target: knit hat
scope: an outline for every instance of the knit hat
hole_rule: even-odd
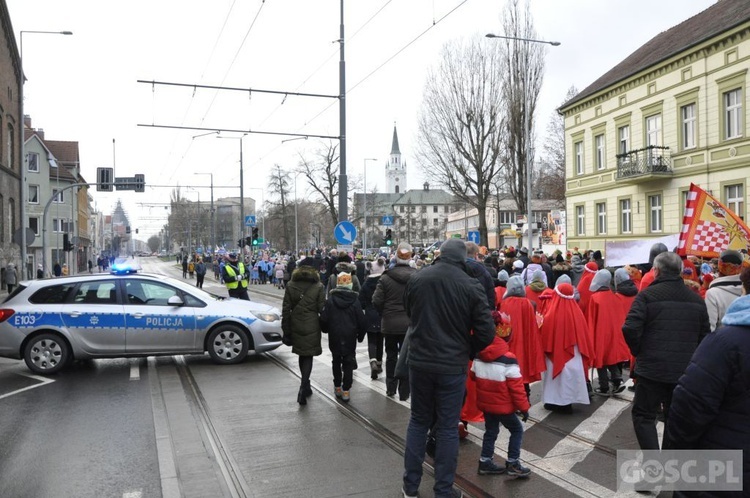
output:
[[[702,275],[711,274],[712,270],[711,266],[707,263],[702,263],[700,267],[700,272]]]
[[[370,268],[370,276],[376,276],[380,275],[384,272],[385,268],[385,259],[379,258],[372,262]]]
[[[498,281],[502,282],[506,282],[509,280],[509,276],[507,271],[503,269],[498,274]]]
[[[625,268],[619,268],[615,271],[614,275],[615,289],[624,282],[630,279],[630,275]]]
[[[597,271],[595,275],[590,284],[589,289],[591,292],[595,292],[600,289],[604,288],[608,288],[610,284],[612,276],[609,270],[603,269],[598,271]]]
[[[412,256],[413,250],[412,246],[407,243],[403,242],[398,245],[396,253],[397,264],[409,264]]]
[[[349,273],[343,272],[338,274],[336,283],[338,288],[342,288],[351,289],[353,288],[352,277]]]
[[[511,297],[525,297],[526,293],[522,278],[516,275],[509,279],[506,288],[507,289],[504,295],[504,298]]]
[[[721,252],[718,265],[719,273],[725,276],[740,274],[742,268],[741,267],[743,260],[742,254],[740,252],[733,250],[726,250]]]
[[[513,267],[515,269],[522,269],[524,268],[524,264],[522,261],[518,260],[516,260],[515,262],[514,260]]]
[[[528,249],[526,247],[522,247],[519,251],[520,255],[521,254],[527,255],[528,253]]]
[[[555,262],[558,263],[563,263],[565,260],[562,255],[563,254],[557,254],[557,256],[555,258]]]

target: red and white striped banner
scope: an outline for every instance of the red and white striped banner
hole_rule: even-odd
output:
[[[704,258],[711,258],[718,257],[721,252],[726,249],[740,250],[745,249],[750,249],[750,230],[738,216],[705,191],[692,183],[688,194],[682,228],[679,239],[677,253],[681,255],[692,255]]]

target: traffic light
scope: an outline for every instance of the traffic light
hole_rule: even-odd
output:
[[[386,228],[385,234],[384,241],[387,246],[391,246],[393,244],[392,237],[392,229],[388,228],[387,230]]]
[[[244,240],[242,239],[238,239],[238,247],[242,248],[244,245]]]
[[[63,235],[63,250],[67,252],[71,251],[73,249],[73,245],[70,241],[69,239],[69,235],[65,232]]]
[[[254,245],[253,244],[253,240],[252,237],[248,236],[245,239],[245,245],[250,246]]]
[[[251,241],[253,246],[257,246],[259,243],[259,235],[258,228],[253,226],[252,231],[252,241]]]

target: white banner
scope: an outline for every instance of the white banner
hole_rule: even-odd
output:
[[[677,245],[679,241],[679,234],[674,234],[657,238],[639,240],[619,241],[609,241],[605,242],[605,264],[609,267],[615,267],[627,265],[646,264],[649,262],[649,256],[651,247],[655,244],[660,242],[665,244],[669,251],[672,251]]]

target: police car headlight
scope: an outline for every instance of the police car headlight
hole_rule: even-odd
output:
[[[280,320],[279,316],[277,314],[271,313],[265,313],[253,312],[252,315],[259,319],[259,320],[267,322],[272,322]]]

